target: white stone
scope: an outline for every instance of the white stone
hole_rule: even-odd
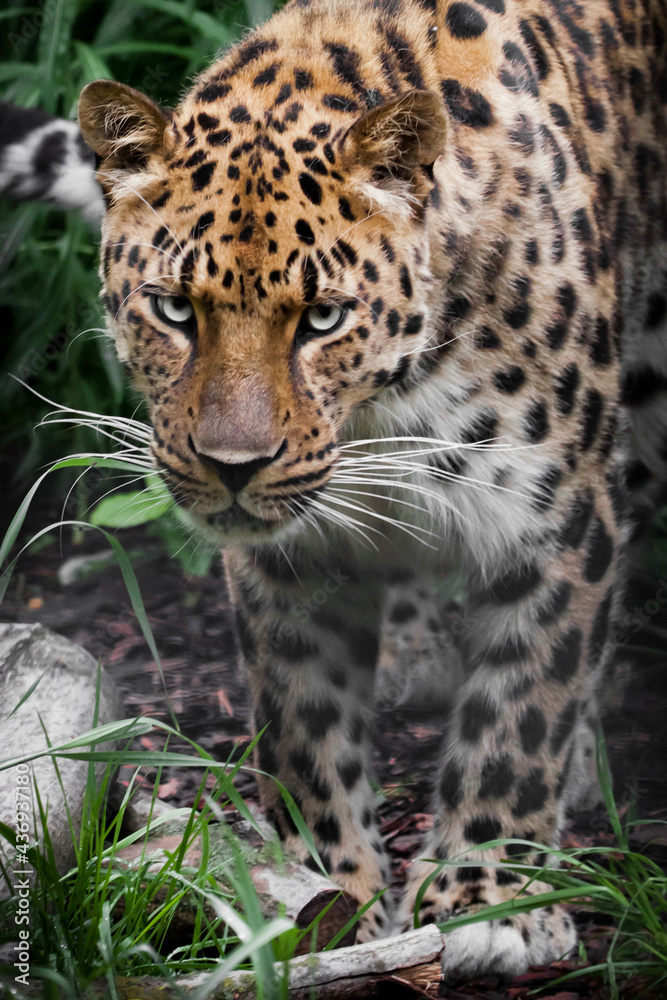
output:
[[[0,762],[26,756],[67,742],[94,728],[98,664],[87,651],[40,625],[11,625],[0,625]],[[0,821],[17,831],[17,804],[25,805],[30,825],[30,842],[34,843],[35,815],[40,842],[43,837],[34,791],[37,787],[48,814],[48,828],[59,870],[67,871],[73,863],[74,851],[65,802],[75,831],[79,830],[88,764],[82,761],[58,760],[62,788],[53,761],[48,757],[39,757],[28,764],[29,770],[16,767],[0,770]],[[121,697],[112,678],[101,668],[99,706],[97,726],[123,719]],[[0,836],[0,858],[13,864],[15,860],[13,848]],[[9,891],[6,883],[0,876],[0,898],[6,897]],[[17,704],[37,681],[34,691],[17,710]],[[98,780],[104,771],[106,764],[96,764]],[[18,789],[28,789],[29,798],[19,794]],[[94,749],[109,749],[108,743]]]

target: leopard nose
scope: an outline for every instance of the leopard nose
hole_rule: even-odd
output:
[[[285,452],[288,443],[286,439],[278,446],[273,454],[259,456],[252,460],[240,462],[225,461],[204,452],[198,451],[191,436],[189,436],[189,445],[202,464],[215,472],[220,480],[232,493],[237,494],[251,481],[255,474],[275,461]]]

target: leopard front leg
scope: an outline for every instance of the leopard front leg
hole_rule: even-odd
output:
[[[515,555],[514,566],[475,594],[467,617],[464,650],[469,673],[454,710],[435,792],[436,825],[420,856],[425,859],[479,861],[475,866],[445,865],[425,891],[417,913],[421,922],[439,922],[520,896],[525,880],[505,869],[485,865],[485,861],[506,858],[511,847],[479,851],[479,844],[502,838],[517,838],[557,847],[573,773],[574,742],[608,652],[607,636],[618,568],[620,541],[609,499],[586,488],[563,503],[560,523],[551,543]],[[467,925],[446,935],[444,970],[464,978],[490,971],[516,975],[532,964],[546,964],[569,953],[577,941],[572,920],[559,906],[533,911],[515,918]],[[414,865],[402,911],[403,925],[410,926],[419,888],[435,866],[422,859]],[[548,891],[548,886],[534,882],[526,892]]]
[[[377,825],[375,796],[368,779],[370,751],[369,729],[373,716],[374,673],[378,654],[381,594],[372,582],[358,580],[344,565],[318,566],[291,553],[289,564],[278,551],[266,547],[251,554],[227,552],[226,561],[237,614],[239,639],[249,672],[255,729],[262,732],[257,754],[261,799],[268,819],[275,825],[286,847],[296,852],[310,867],[317,867],[298,832],[274,778],[288,789],[313,835],[320,857],[333,880],[364,904],[389,883],[389,866]],[[356,939],[365,940],[383,933],[390,925],[387,894],[363,916]]]

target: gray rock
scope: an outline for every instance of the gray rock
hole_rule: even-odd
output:
[[[98,665],[94,658],[82,648],[40,625],[0,625],[0,762],[66,743],[94,727]],[[48,810],[48,828],[59,870],[67,871],[75,860],[69,821],[78,831],[82,813],[82,805],[88,770],[87,762],[58,760],[59,778],[52,760],[42,756],[26,765],[0,770],[0,821],[17,831],[19,820],[17,807],[20,802],[29,826],[31,843],[35,842],[35,817],[40,842],[43,837],[34,793],[37,787],[43,804]],[[98,726],[123,718],[122,698],[111,678],[101,669]],[[0,861],[15,863],[14,849],[0,836]],[[6,897],[10,890],[0,876],[0,898]],[[35,682],[35,689],[20,707],[16,707]],[[98,781],[106,766],[101,763],[96,765]],[[95,749],[111,748],[108,743]],[[27,790],[31,795],[21,794],[18,790]]]

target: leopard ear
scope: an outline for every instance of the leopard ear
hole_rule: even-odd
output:
[[[78,112],[80,130],[86,142],[101,159],[100,181],[106,190],[113,186],[113,181],[105,181],[105,174],[110,171],[137,171],[144,166],[152,153],[157,152],[162,148],[166,126],[170,121],[169,114],[140,92],[124,84],[107,80],[98,80],[87,85],[80,95]]]
[[[363,168],[367,178],[358,185],[359,191],[386,211],[405,215],[411,213],[411,207],[422,201],[430,186],[420,167],[430,168],[445,148],[448,124],[445,108],[439,97],[430,91],[415,91],[373,109],[353,124],[345,137],[345,147],[357,167]],[[371,172],[370,181],[367,176],[368,168]]]

